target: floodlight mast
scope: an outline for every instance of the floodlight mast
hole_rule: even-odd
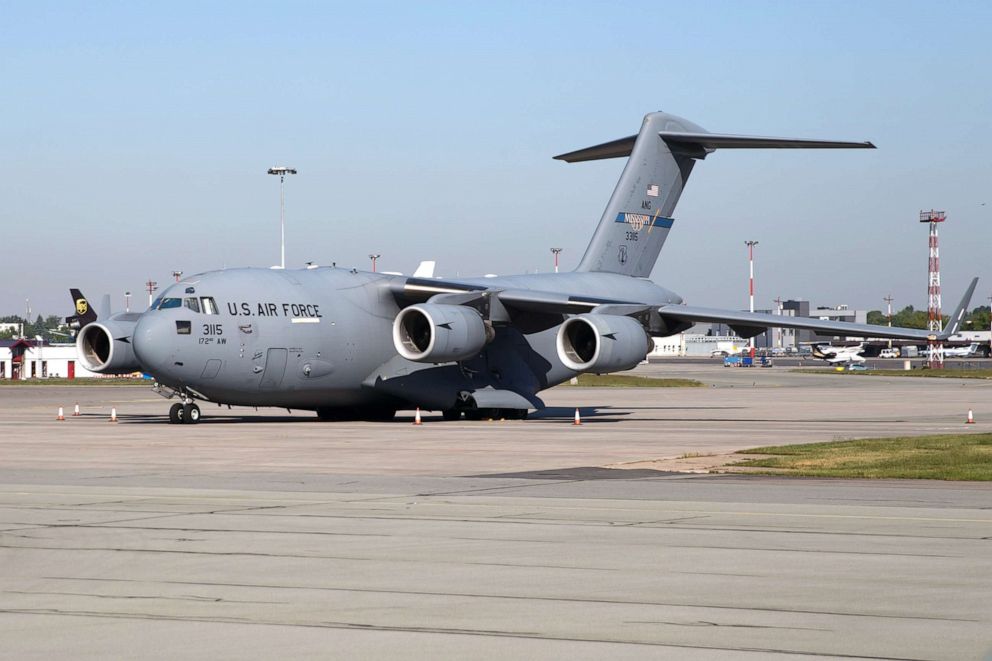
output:
[[[285,269],[285,233],[284,210],[284,181],[286,175],[293,175],[297,174],[297,169],[283,166],[275,166],[267,169],[267,174],[272,175],[278,175],[280,178],[280,233],[281,257],[280,268]]]

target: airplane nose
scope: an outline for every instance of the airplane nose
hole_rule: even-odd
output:
[[[175,341],[175,323],[172,319],[162,318],[161,316],[145,314],[137,322],[132,338],[133,350],[140,363],[146,372],[156,376],[169,373],[174,361]]]

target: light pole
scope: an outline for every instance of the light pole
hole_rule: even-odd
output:
[[[280,225],[281,247],[281,257],[280,268],[285,269],[285,234],[284,211],[284,180],[286,175],[294,175],[298,173],[296,169],[283,166],[275,166],[267,169],[267,174],[272,175],[278,175],[280,179]]]
[[[754,277],[753,254],[753,249],[760,242],[753,240],[748,240],[744,242],[748,248],[749,270],[749,312],[754,313]],[[753,336],[749,339],[750,353],[753,359],[755,352],[755,340]]]
[[[381,254],[370,254],[368,255],[371,261],[372,268],[372,272],[375,273],[376,271],[376,267],[377,259],[381,257]]]
[[[173,277],[175,278],[175,282],[178,283],[183,275],[183,271],[179,270],[174,270],[172,273]]]
[[[783,336],[785,331],[782,329],[778,329],[777,336],[777,345],[779,349],[783,348],[784,340]],[[783,316],[783,302],[780,296],[774,299],[777,308],[777,312],[779,316]]]
[[[887,302],[887,312],[888,326],[891,327],[892,325],[892,304],[893,298],[890,294],[882,299]],[[888,348],[891,349],[892,347],[892,340],[890,337],[888,340]]]
[[[128,312],[130,311],[130,304],[131,292],[127,290],[124,294],[125,300],[125,311]]]
[[[557,273],[559,272],[559,256],[563,249],[561,248],[552,248],[550,249],[554,256],[554,272]]]

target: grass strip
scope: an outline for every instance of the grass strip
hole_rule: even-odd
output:
[[[653,378],[630,375],[614,374],[599,375],[591,374],[580,374],[575,385],[582,387],[641,387],[664,388],[687,387],[703,387],[703,383],[694,379],[674,378]],[[573,385],[567,383],[564,385]]]
[[[992,480],[992,433],[958,434],[856,440],[794,445],[752,448],[737,452],[743,455],[765,455],[745,460],[733,465],[748,468],[767,468],[769,473],[814,477],[831,477],[885,479]]]

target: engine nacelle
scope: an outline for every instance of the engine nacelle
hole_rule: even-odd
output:
[[[583,314],[568,319],[560,326],[556,343],[559,358],[566,367],[577,372],[605,373],[630,369],[639,364],[653,347],[653,341],[638,321],[629,317],[613,315]]]
[[[478,311],[470,307],[456,305],[427,303],[410,306],[402,310],[396,317],[393,327],[394,346],[400,355],[411,361],[431,363],[440,363],[458,361],[474,357],[492,337],[492,332],[486,325]]]
[[[76,344],[79,360],[83,367],[90,371],[103,374],[125,374],[139,371],[141,367],[133,351],[131,340],[136,322],[111,319],[103,322],[94,322],[86,325],[79,332],[76,339]]]

